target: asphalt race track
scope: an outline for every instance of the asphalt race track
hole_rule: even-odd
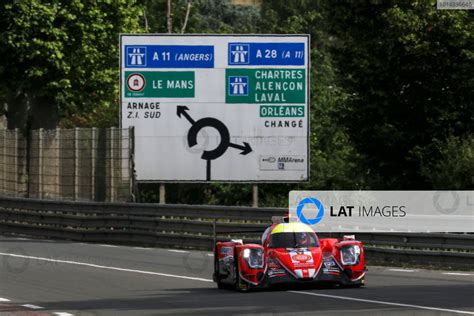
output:
[[[474,314],[474,272],[435,271],[382,267],[370,267],[366,280],[367,287],[359,289],[307,289],[263,291],[248,293],[240,293],[229,290],[219,290],[211,280],[213,261],[212,253],[206,252],[75,243],[64,241],[33,240],[0,236],[0,315],[150,315],[169,315],[194,314],[209,315],[275,315],[280,314],[303,315],[437,315]]]

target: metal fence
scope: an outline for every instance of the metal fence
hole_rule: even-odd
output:
[[[0,194],[18,197],[84,201],[130,201],[133,184],[133,129],[124,129],[110,128],[106,129],[90,128],[74,128],[76,129],[34,130],[25,138],[19,130],[0,130]]]
[[[223,240],[231,238],[241,238],[248,242],[258,243],[262,232],[271,223],[271,217],[286,214],[287,210],[279,208],[264,208],[209,206],[116,203],[73,202],[19,199],[0,196],[0,233],[8,233],[91,242],[111,243],[211,250],[215,240]],[[412,264],[441,266],[445,268],[474,268],[474,236],[467,234],[448,234],[436,233],[430,234],[398,233],[358,233],[356,238],[364,242],[369,264]],[[320,238],[329,235],[320,233]]]
[[[7,195],[16,196],[26,196],[28,191],[27,184],[27,163],[26,158],[27,148],[26,139],[21,134],[18,129],[12,130],[0,129],[0,192]]]

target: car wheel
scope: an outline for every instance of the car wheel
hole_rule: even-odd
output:
[[[217,255],[215,252],[214,257],[214,280],[217,284],[218,289],[225,289],[226,287],[226,285],[225,284],[221,282],[221,278],[219,272],[219,265]]]
[[[343,287],[347,288],[357,288],[364,287],[365,285],[365,278],[363,278],[358,282],[360,283],[350,284],[347,285]]]
[[[358,284],[357,283],[354,287],[358,288],[366,286],[365,285],[365,276],[361,278]]]

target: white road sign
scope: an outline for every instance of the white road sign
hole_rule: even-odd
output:
[[[309,172],[309,35],[150,35],[146,34],[128,35],[120,36],[121,60],[121,123],[123,128],[135,126],[135,162],[138,181],[199,181],[286,182],[308,180]]]

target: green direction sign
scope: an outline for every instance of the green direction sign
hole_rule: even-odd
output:
[[[306,73],[305,69],[270,68],[256,69],[233,69],[226,69],[226,103],[247,103],[270,104],[283,104],[287,103],[298,104],[304,104],[306,101],[306,89],[305,85]]]
[[[125,97],[142,98],[195,98],[195,75],[194,71],[145,71],[141,72],[127,71],[125,75],[124,90],[125,88]]]
[[[305,110],[305,106],[295,106],[275,105],[261,105],[260,108],[260,117],[290,117],[294,118],[299,117],[304,117]]]

